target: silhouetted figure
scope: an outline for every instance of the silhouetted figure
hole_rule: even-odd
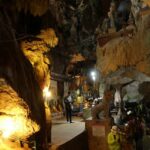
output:
[[[65,108],[66,112],[66,116],[67,122],[73,123],[72,122],[72,107],[71,109],[72,105],[72,98],[70,92],[68,92],[68,95],[64,98]]]
[[[135,119],[135,124],[134,129],[135,127],[135,132],[134,137],[136,145],[136,150],[143,150],[143,143],[144,129],[142,121],[142,119],[138,117]]]

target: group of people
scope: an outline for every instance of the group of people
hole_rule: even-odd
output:
[[[119,126],[113,125],[109,134],[108,133],[107,141],[109,146],[109,150],[132,150],[134,149],[139,150],[143,150],[143,143],[144,129],[144,125],[141,119],[141,118],[136,117],[138,118],[133,118],[129,120],[127,124],[123,127],[123,132],[117,127]]]
[[[144,128],[143,123],[141,119],[142,118],[136,117],[132,117],[128,119],[127,125],[124,125],[124,129],[123,132],[121,131],[117,125],[113,125],[109,134],[108,135],[107,139],[108,145],[110,150],[122,150],[126,148],[123,148],[123,144],[125,143],[130,145],[127,149],[130,150],[132,150],[135,144],[135,149],[138,150],[142,150],[143,148],[142,140],[144,132]],[[70,92],[68,92],[68,94],[64,97],[65,111],[66,119],[68,123],[72,123],[72,106],[73,100]],[[128,148],[130,147],[131,145],[131,148]]]

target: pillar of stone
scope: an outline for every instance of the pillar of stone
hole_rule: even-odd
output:
[[[86,129],[88,133],[88,140],[89,146],[89,150],[108,150],[107,137],[107,136],[110,131],[110,121],[111,123],[110,119],[106,119],[102,120],[86,120]]]

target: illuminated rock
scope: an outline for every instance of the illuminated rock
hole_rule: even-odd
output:
[[[0,150],[1,148],[4,150],[11,150],[13,146],[17,144],[17,140],[25,140],[30,136],[38,131],[39,131],[40,128],[38,124],[32,120],[30,118],[30,112],[28,106],[24,100],[20,98],[16,92],[12,89],[10,85],[8,85],[4,79],[0,78],[0,135],[1,139],[0,144]],[[11,141],[15,141],[13,142],[11,144]],[[10,143],[8,146],[7,143]],[[17,147],[15,146],[16,148],[17,150]]]

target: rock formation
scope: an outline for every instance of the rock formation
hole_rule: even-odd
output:
[[[98,37],[97,52],[97,67],[100,71],[104,79],[106,84],[111,85],[122,85],[126,82],[128,82],[136,80],[140,84],[145,80],[149,81],[148,77],[150,74],[150,13],[143,13],[142,4],[135,0],[132,1],[131,10],[132,15],[133,13],[133,18],[131,22],[131,16],[129,16],[129,19],[125,26],[122,26],[122,29],[117,32],[113,33],[107,33],[104,35],[99,35]],[[146,78],[143,77],[142,80],[140,78],[143,73]],[[149,10],[149,6],[147,5],[147,6]]]
[[[97,45],[97,57],[99,58],[97,63],[98,67],[103,75],[107,75],[117,70],[122,67],[129,67],[133,66],[135,69],[148,75],[150,75],[150,71],[149,67],[150,63],[149,55],[150,51],[150,14],[148,14],[143,16],[139,16],[139,18],[134,18],[137,22],[136,26],[137,30],[136,33],[131,34],[129,33],[125,35],[123,34],[119,36],[119,35],[115,37],[115,36],[102,46]],[[126,32],[128,27],[128,25],[125,29],[124,27],[124,32]],[[117,32],[116,35],[118,34]],[[105,37],[108,38],[110,37]]]
[[[0,53],[0,78],[4,79],[11,88],[17,93],[18,97],[18,102],[20,98],[25,103],[26,103],[30,111],[29,112],[28,116],[31,120],[36,121],[39,126],[40,126],[40,131],[35,134],[34,135],[34,139],[37,143],[37,149],[44,150],[46,149],[46,121],[45,117],[44,104],[42,96],[42,92],[38,84],[34,74],[32,66],[28,60],[26,58],[20,48],[17,40],[12,26],[10,17],[8,13],[10,11],[7,11],[1,7],[0,18],[0,27],[1,25],[0,31],[1,35],[0,36],[0,48],[1,46]],[[8,97],[10,104],[13,103],[13,99],[12,99],[12,103],[9,94],[10,93],[5,92],[7,98]],[[5,95],[3,94],[5,93],[0,93],[1,94]],[[3,88],[1,84],[0,86]]]

